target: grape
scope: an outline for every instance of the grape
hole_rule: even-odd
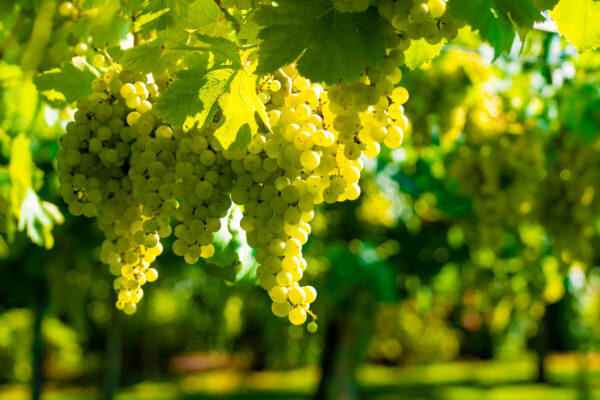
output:
[[[306,310],[302,307],[293,307],[289,313],[289,319],[291,323],[295,325],[299,325],[303,324],[306,320],[307,319],[307,315]]]
[[[82,55],[86,53],[88,49],[87,45],[84,43],[80,43],[76,45],[74,49],[75,54],[80,55]]]
[[[60,15],[64,17],[68,17],[72,16],[74,11],[74,7],[72,3],[68,1],[63,1],[65,2],[60,3],[59,8],[58,10]]]
[[[318,329],[318,325],[313,321],[307,325],[307,328],[308,332],[312,333],[316,333]]]

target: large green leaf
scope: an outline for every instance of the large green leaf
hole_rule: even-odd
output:
[[[224,117],[221,122],[217,137],[226,149],[237,137],[237,133],[244,124],[249,123],[251,134],[256,133],[253,108],[263,112],[261,116],[266,121],[266,115],[262,103],[257,99],[254,80],[251,84],[244,81],[243,86],[239,82],[238,73],[243,72],[239,55],[236,44],[226,39],[199,34],[193,36],[199,40],[196,46],[176,46],[178,50],[196,52],[185,60],[188,68],[177,73],[177,78],[170,86],[166,92],[161,95],[156,106],[157,113],[167,122],[177,125],[182,125],[186,130],[195,126],[202,127],[212,120],[217,110],[217,106],[232,89],[231,85],[246,98],[239,100],[234,106],[252,107],[249,109],[234,109],[234,116]],[[244,119],[248,114],[252,114],[252,122]],[[240,96],[232,96],[233,101]]]
[[[567,38],[577,49],[580,52],[600,47],[600,2],[589,0],[560,0],[559,4],[549,13],[556,23],[559,33]]]
[[[353,81],[359,78],[364,71],[365,63],[375,66],[379,64],[385,55],[385,42],[383,28],[377,13],[373,8],[364,13],[352,14],[336,12],[330,2],[321,0],[281,0],[278,7],[261,7],[254,17],[254,22],[261,26],[258,36],[262,41],[258,53],[260,73],[274,72],[279,68],[294,61],[302,54],[298,62],[298,69],[302,75],[314,81],[333,84],[341,79]]]
[[[549,10],[553,9],[558,2],[558,0],[533,0],[534,3],[537,8],[542,11],[545,10]]]
[[[164,40],[158,39],[129,49],[125,51],[120,61],[123,66],[131,70],[144,73],[160,74],[170,67],[175,65],[178,56],[178,52],[163,49]]]
[[[167,42],[172,44],[183,43],[191,31],[214,36],[228,36],[232,31],[232,26],[214,0],[197,0],[190,2],[178,0],[150,0],[143,3],[143,13],[137,17],[134,26],[135,32],[146,33],[154,30],[162,31],[161,37],[167,38]]]
[[[219,97],[230,82],[235,71],[230,67],[221,67],[210,70],[200,67],[187,70],[183,70],[177,73],[177,78],[170,86],[166,92],[161,95],[156,105],[156,110],[163,120],[175,125],[182,125],[186,130],[196,126],[203,127],[209,116],[214,115],[214,108]]]
[[[256,84],[257,76],[248,73],[245,69],[240,69],[233,75],[231,80],[226,89],[218,99],[218,103],[222,111],[222,117],[215,132],[215,136],[226,150],[233,144],[245,147],[249,142],[252,136],[257,133],[259,126],[258,120],[260,120],[265,127],[269,126],[265,108],[264,105],[256,95]],[[238,148],[234,146],[231,148]]]
[[[197,0],[189,4],[185,17],[182,22],[185,28],[196,30],[195,31],[202,34],[216,36],[226,36],[232,29],[230,22],[226,20],[224,14],[214,0]]]
[[[88,96],[92,93],[91,82],[100,75],[96,70],[86,62],[85,57],[74,57],[71,63],[65,64],[62,68],[58,68],[47,71],[34,78],[34,82],[39,90],[48,100],[69,103],[73,102],[80,98]]]
[[[490,43],[495,48],[496,56],[510,50],[515,37],[516,28],[523,34],[533,27],[534,22],[543,21],[544,19],[539,10],[534,4],[532,0],[453,0],[448,3],[449,13],[456,19],[465,21],[481,34],[482,38]]]

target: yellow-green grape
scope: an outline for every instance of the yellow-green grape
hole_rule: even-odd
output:
[[[306,310],[302,307],[301,306],[297,306],[297,307],[292,308],[288,316],[290,322],[295,325],[301,325],[305,322],[307,318],[307,314]]]
[[[314,287],[310,286],[306,286],[302,288],[305,292],[305,296],[304,303],[307,304],[313,303],[316,299],[317,295],[317,293]]]
[[[274,315],[278,317],[283,318],[288,317],[289,313],[290,313],[291,307],[290,303],[286,301],[278,303],[275,303],[277,302],[272,303],[271,309]]]
[[[289,299],[290,300],[292,304],[303,304],[305,303],[306,295],[305,291],[301,288],[299,287],[294,287],[289,291],[288,295]]]
[[[99,67],[103,66],[105,62],[105,57],[101,54],[96,54],[93,58],[92,60],[93,64]]]
[[[137,311],[137,307],[136,304],[132,303],[125,303],[124,306],[124,312],[128,315],[133,315]]]
[[[72,16],[74,11],[74,7],[72,3],[68,1],[63,1],[65,2],[60,3],[58,10],[60,15],[64,17],[68,17]]]
[[[446,10],[446,2],[443,0],[428,0],[427,4],[430,15],[433,18],[441,18],[444,14]]]
[[[84,43],[79,43],[75,46],[74,50],[75,54],[79,55],[83,55],[87,52],[88,48],[88,46]]]
[[[315,321],[311,321],[307,326],[307,331],[310,333],[316,333],[318,329],[318,326]]]

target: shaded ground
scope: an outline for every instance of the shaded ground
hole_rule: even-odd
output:
[[[549,384],[534,384],[536,369],[533,359],[514,362],[460,362],[409,368],[390,368],[375,366],[365,366],[359,371],[358,376],[364,400],[569,400],[583,399],[577,388],[582,376],[579,370],[581,360],[574,356],[548,359]],[[275,372],[271,371],[248,373],[232,370],[214,371],[180,377],[174,377],[167,381],[157,382],[145,382],[125,388],[117,396],[115,400],[308,400],[317,383],[318,373],[317,369],[301,369],[287,372]],[[49,384],[43,395],[43,400],[97,400],[101,398],[100,392],[93,388],[63,388]],[[600,362],[591,357],[587,364],[589,368],[586,376],[590,385],[588,399],[600,400]],[[27,400],[29,396],[26,385],[0,386],[0,400]]]

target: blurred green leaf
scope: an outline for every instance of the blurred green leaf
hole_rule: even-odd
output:
[[[126,38],[127,34],[130,30],[130,21],[121,11],[121,3],[117,0],[104,0],[96,4],[98,8],[97,14],[82,18],[75,23],[71,28],[72,33],[84,41],[91,37],[93,45],[100,48],[118,45],[120,41]]]
[[[38,89],[48,100],[62,102],[67,104],[75,101],[80,98],[89,96],[92,93],[91,82],[100,75],[97,70],[87,63],[85,57],[74,57],[71,63],[65,64],[62,68],[58,68],[46,71],[33,79]]]
[[[52,234],[54,223],[61,223],[65,219],[54,205],[48,206],[49,203],[43,204],[35,192],[30,188],[27,192],[22,204],[19,219],[19,230],[22,231],[26,230],[28,237],[36,244],[47,249],[53,248],[54,243],[54,238]]]
[[[576,47],[579,52],[582,52],[600,47],[600,23],[600,3],[592,0],[560,0],[554,9],[549,14],[556,23],[559,33],[565,36]]]
[[[503,53],[507,52],[511,49],[515,36],[515,26],[522,32],[526,32],[533,27],[533,23],[544,19],[539,10],[530,0],[454,0],[448,3],[449,13],[456,19],[465,21],[480,32],[482,38],[490,43],[495,50],[496,57]]]
[[[23,134],[21,134],[12,141],[10,162],[8,167],[11,183],[11,193],[10,197],[12,213],[16,218],[20,218],[22,205],[26,197],[27,193],[31,190],[32,184],[33,162],[30,147],[30,139]]]

